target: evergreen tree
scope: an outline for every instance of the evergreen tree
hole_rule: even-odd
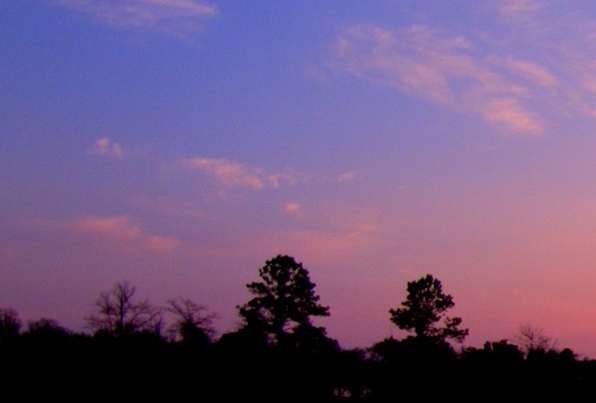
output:
[[[247,329],[251,329],[266,337],[269,344],[282,347],[293,347],[306,344],[301,338],[311,336],[319,339],[326,334],[324,329],[314,327],[311,318],[315,316],[329,316],[329,308],[318,303],[319,297],[315,292],[316,285],[311,281],[307,270],[291,256],[283,255],[279,255],[266,261],[265,265],[258,270],[261,281],[248,283],[246,288],[255,296],[242,306],[237,307]]]
[[[462,322],[461,318],[446,316],[446,312],[455,306],[451,295],[443,293],[441,281],[428,274],[418,280],[407,283],[407,299],[401,303],[402,307],[389,310],[391,322],[401,329],[414,333],[416,338],[430,340],[440,343],[452,338],[461,344],[468,334],[468,329],[460,328]]]

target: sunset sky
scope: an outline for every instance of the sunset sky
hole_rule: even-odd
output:
[[[481,347],[485,341],[510,340],[524,324],[539,328],[560,348],[569,347],[580,356],[596,358],[596,3],[586,0],[555,2],[527,0],[275,1],[199,0],[22,0],[0,2],[0,306],[15,309],[24,322],[47,317],[74,331],[82,331],[100,293],[125,280],[136,287],[136,297],[160,306],[173,297],[190,298],[218,316],[214,323],[219,334],[234,330],[239,321],[236,306],[251,299],[245,284],[258,280],[258,268],[277,254],[291,255],[308,270],[322,304],[330,308],[330,317],[315,320],[344,348],[367,347],[387,337],[405,335],[389,322],[389,309],[398,307],[406,296],[406,284],[428,273],[439,279],[456,304],[449,315],[461,317],[470,333],[463,346]]]

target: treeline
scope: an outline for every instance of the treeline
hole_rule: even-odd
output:
[[[3,394],[15,400],[36,399],[134,401],[146,400],[214,402],[398,402],[414,399],[421,402],[456,399],[460,401],[596,402],[596,360],[578,358],[570,348],[558,350],[540,330],[524,327],[516,340],[487,341],[482,348],[455,348],[451,343],[461,343],[469,335],[460,318],[447,316],[454,304],[452,296],[443,292],[441,282],[429,274],[407,284],[407,298],[398,307],[389,310],[389,321],[409,334],[404,339],[386,338],[367,348],[345,349],[327,335],[326,328],[313,325],[313,317],[330,315],[329,308],[321,304],[307,270],[290,256],[279,255],[267,261],[258,271],[259,279],[246,285],[252,297],[237,309],[242,323],[232,331],[218,336],[212,325],[217,316],[191,299],[171,299],[166,307],[157,307],[136,298],[134,287],[124,281],[98,296],[93,312],[85,319],[89,333],[75,333],[51,319],[43,318],[23,324],[17,312],[10,308],[0,309],[0,376]]]

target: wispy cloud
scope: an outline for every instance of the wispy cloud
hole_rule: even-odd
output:
[[[559,80],[543,66],[527,61],[517,60],[510,57],[502,61],[503,67],[509,70],[513,74],[515,74],[522,78],[527,80],[536,85],[546,87],[555,87],[559,85]]]
[[[517,17],[521,15],[531,14],[536,12],[541,9],[541,4],[535,0],[501,0],[496,2],[499,9],[502,14],[508,17]]]
[[[336,176],[336,180],[339,182],[345,182],[354,180],[357,176],[356,172],[346,172]]]
[[[425,26],[415,26],[405,29],[391,30],[376,26],[360,25],[349,28],[338,38],[335,48],[339,66],[355,76],[391,86],[404,93],[426,98],[462,112],[474,112],[485,118],[488,122],[504,125],[509,131],[528,134],[540,134],[544,128],[543,118],[530,109],[530,102],[535,96],[538,86],[541,90],[556,87],[558,80],[547,68],[536,63],[509,58],[487,57],[478,54],[469,40],[460,36],[441,36],[434,30]]]
[[[111,217],[90,217],[82,218],[71,221],[68,225],[72,230],[77,232],[100,237],[105,241],[110,243],[115,248],[121,250],[147,250],[159,252],[166,252],[172,250],[182,242],[174,237],[167,237],[156,235],[148,234],[138,225],[134,224],[130,218],[126,216],[113,216]]]
[[[520,104],[516,99],[506,98],[495,98],[486,103],[482,110],[482,116],[490,122],[502,123],[509,127],[512,131],[532,134],[533,133],[541,133],[544,128],[542,121],[536,116],[524,110]]]
[[[84,13],[103,23],[117,27],[152,29],[179,35],[183,35],[199,27],[199,22],[207,18],[211,18],[218,14],[217,6],[198,0],[51,0],[55,4],[66,7],[75,11]]]
[[[325,262],[329,264],[333,264],[347,257],[369,252],[385,245],[386,240],[380,233],[380,229],[374,225],[361,225],[353,228],[340,228],[324,230],[301,230],[280,232],[266,236],[261,239],[262,244],[270,245],[273,250],[284,250],[288,245],[292,245],[297,254],[310,261]]]
[[[267,173],[263,168],[251,166],[224,159],[212,158],[197,157],[189,159],[184,159],[181,163],[185,168],[199,170],[207,174],[217,181],[218,183],[227,187],[242,187],[260,190],[268,186],[276,188],[288,184],[290,185],[295,183],[296,179],[295,175],[288,173]]]
[[[107,137],[97,138],[92,148],[92,151],[94,154],[111,157],[122,157],[123,151],[121,145],[117,142],[113,141]]]

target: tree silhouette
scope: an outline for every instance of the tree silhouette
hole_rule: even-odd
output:
[[[259,269],[259,275],[262,281],[247,283],[247,288],[255,297],[242,306],[238,306],[239,312],[245,323],[246,328],[264,336],[270,344],[282,347],[295,346],[306,342],[300,337],[309,335],[320,339],[325,334],[324,329],[314,327],[311,320],[312,316],[329,316],[329,308],[318,303],[319,297],[315,292],[316,285],[311,281],[307,270],[291,256],[283,255],[279,255],[266,261],[265,265]]]
[[[160,333],[163,320],[161,308],[154,307],[145,300],[136,302],[135,298],[136,288],[132,286],[126,281],[122,281],[115,284],[114,288],[109,291],[102,292],[95,303],[97,311],[86,318],[87,325],[95,333],[99,332],[118,337],[129,335],[140,332],[147,332],[156,334]]]
[[[27,329],[22,335],[23,337],[34,338],[42,340],[47,340],[51,341],[69,338],[73,334],[70,330],[62,326],[55,320],[47,318],[40,318],[40,319],[28,321],[27,325]]]
[[[593,402],[596,382],[596,359],[578,359],[571,349],[555,350],[552,341],[537,327],[521,326],[515,344],[505,339],[486,343],[480,348],[468,347],[458,353],[444,340],[466,336],[467,329],[458,328],[462,321],[446,317],[445,312],[454,306],[452,297],[443,293],[441,283],[429,275],[408,284],[408,297],[402,307],[390,310],[393,323],[415,334],[400,340],[387,338],[366,349],[343,350],[325,335],[325,330],[310,323],[313,316],[328,316],[328,308],[320,305],[307,271],[291,257],[277,255],[258,271],[262,281],[246,285],[255,296],[240,309],[247,324],[236,332],[225,334],[214,343],[200,344],[213,336],[211,322],[214,316],[206,312],[204,307],[188,299],[171,299],[169,308],[153,308],[145,301],[135,302],[135,288],[124,282],[101,294],[93,317],[96,333],[92,335],[75,333],[47,317],[28,322],[24,332],[18,313],[12,309],[0,309],[0,376],[9,391],[24,381],[37,386],[28,393],[35,399],[59,399],[68,401],[78,399],[81,392],[70,387],[75,384],[105,400],[118,396],[125,400],[188,399],[188,389],[182,385],[193,385],[194,396],[201,401],[316,402],[463,401],[476,401],[485,392],[495,401],[519,401]],[[161,313],[167,311],[177,316],[172,326],[184,341],[159,337]],[[233,387],[221,387],[222,380]],[[134,337],[97,337],[101,335]]]
[[[2,308],[0,311],[0,343],[7,342],[15,339],[19,336],[22,325],[22,321],[20,320],[19,315],[17,311],[11,308]]]
[[[524,324],[519,326],[518,332],[513,335],[513,342],[518,345],[523,352],[527,355],[537,351],[546,352],[555,348],[556,342],[546,335],[544,331],[541,327],[528,324]]]
[[[458,317],[447,317],[445,312],[454,307],[453,296],[443,293],[441,281],[428,274],[415,281],[407,282],[407,299],[401,303],[402,307],[389,310],[391,322],[401,329],[410,332],[414,332],[416,338],[444,342],[448,339],[453,339],[461,343],[468,336],[468,329],[460,328],[462,320]]]
[[[186,343],[203,344],[207,344],[212,342],[216,332],[213,326],[213,321],[217,316],[213,314],[206,313],[206,308],[189,299],[183,298],[177,298],[168,300],[167,311],[175,315],[176,319],[174,323],[170,326],[170,332],[176,334]]]

